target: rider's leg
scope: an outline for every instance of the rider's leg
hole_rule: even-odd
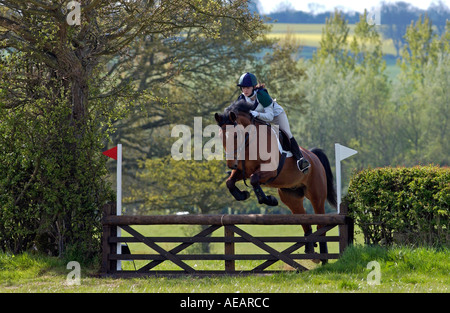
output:
[[[290,137],[291,147],[291,151],[296,159],[297,159],[297,166],[301,172],[302,171],[305,175],[307,173],[310,166],[310,164],[306,158],[304,158],[299,147],[299,146],[294,137]]]
[[[285,131],[288,136],[289,136],[291,145],[291,151],[294,157],[297,161],[297,166],[299,170],[306,174],[310,166],[310,164],[306,158],[304,158],[302,154],[298,144],[290,131],[290,127],[288,119],[286,113],[282,111],[282,113],[275,117],[274,116],[273,124],[279,125],[279,128]]]

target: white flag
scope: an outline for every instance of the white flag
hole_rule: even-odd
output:
[[[357,153],[357,151],[347,147],[341,145],[337,143],[335,143],[335,153],[336,175],[336,182],[337,204],[337,209],[338,213],[340,212],[341,194],[341,166],[340,162],[345,159]]]
[[[335,144],[336,156],[338,156],[339,161],[343,160],[357,153],[357,151],[352,149],[341,145],[337,143]]]

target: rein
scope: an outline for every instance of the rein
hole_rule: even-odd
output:
[[[264,183],[260,183],[264,185],[268,184],[274,181],[279,175],[284,165],[286,159],[287,153],[283,152],[278,163],[277,172],[276,176],[273,177]],[[249,133],[246,133],[244,141],[242,145],[233,151],[233,157],[235,152],[236,154],[236,159],[237,159],[241,150],[244,149],[244,154],[245,152],[245,148],[249,143],[248,141],[249,137]],[[250,117],[251,124],[256,126],[256,123],[262,124],[267,126],[272,129],[272,128],[271,124],[256,117],[249,113]],[[244,184],[248,187],[249,187],[246,181],[245,166],[245,155],[242,161],[242,166],[243,178]],[[226,151],[225,150],[226,157],[231,154]],[[237,126],[237,123],[235,121],[234,126]]]

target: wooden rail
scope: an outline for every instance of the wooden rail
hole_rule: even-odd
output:
[[[252,273],[268,273],[267,268],[277,261],[281,261],[300,271],[307,269],[294,260],[301,259],[320,259],[324,261],[331,259],[337,259],[344,250],[353,240],[353,222],[346,214],[346,207],[341,206],[341,214],[334,214],[316,215],[312,214],[298,215],[264,215],[258,214],[242,215],[174,215],[132,216],[115,216],[115,204],[109,204],[104,207],[102,250],[102,273],[106,275],[119,276],[134,276],[158,274],[229,274]],[[324,226],[308,236],[269,237],[265,236],[255,237],[235,225],[301,225],[303,224]],[[194,236],[190,237],[146,237],[129,225],[164,225],[211,225]],[[224,254],[178,254],[197,242],[216,242],[224,243]],[[339,242],[339,253],[308,253],[293,253],[310,242]],[[117,254],[117,243],[135,243],[140,241],[158,253],[156,254]],[[195,269],[185,262],[187,260],[220,260],[225,262],[225,269],[210,271]],[[243,242],[251,243],[264,250],[268,254],[235,254],[235,244]],[[150,262],[135,271],[116,270],[118,260],[146,260]],[[265,260],[262,264],[248,271],[235,271],[235,260]],[[181,270],[166,271],[154,270],[155,267],[165,261],[170,261],[178,266]],[[279,251],[266,244],[266,242],[282,242],[293,243],[289,248]],[[181,244],[170,250],[164,249],[157,242],[178,242]],[[224,228],[224,237],[210,237],[211,233],[222,227]],[[117,225],[133,237],[117,237]],[[323,236],[334,227],[339,227],[339,236]]]

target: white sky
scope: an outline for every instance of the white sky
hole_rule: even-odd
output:
[[[309,4],[315,3],[322,6],[319,12],[328,11],[333,11],[335,6],[344,11],[354,11],[363,12],[365,8],[369,10],[378,6],[381,2],[381,0],[259,0],[261,6],[262,12],[266,14],[275,10],[281,3],[290,3],[297,10],[301,10],[306,12],[310,12]],[[402,1],[413,4],[412,5],[421,9],[427,9],[432,2],[436,3],[440,0],[403,0]],[[450,0],[441,0],[445,4],[450,8]],[[383,1],[387,3],[397,2],[398,1],[387,0]]]

